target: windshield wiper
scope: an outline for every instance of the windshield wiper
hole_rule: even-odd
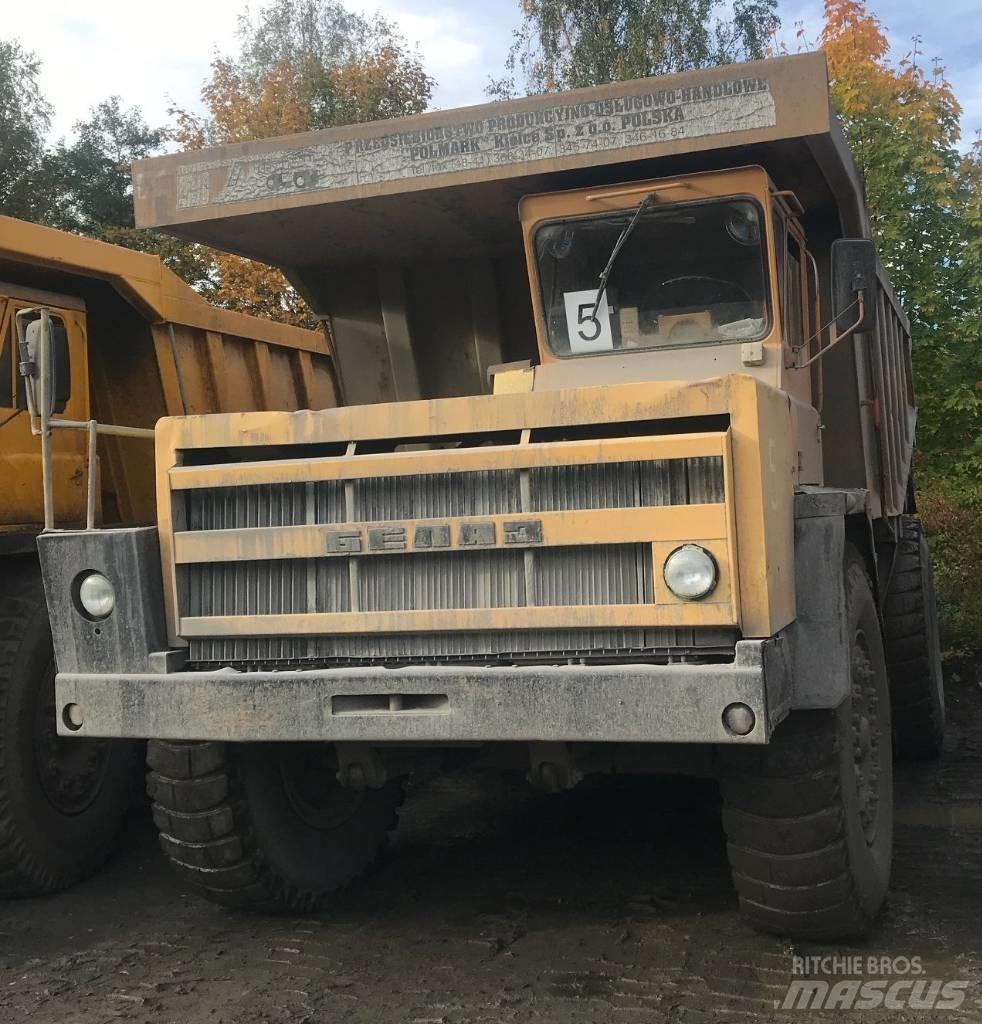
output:
[[[600,282],[592,314],[595,319],[602,298],[605,292],[609,277],[617,257],[636,227],[641,217],[648,207],[653,203],[655,198],[654,194],[649,194],[642,199],[629,223],[625,225],[613,247],[606,265],[599,278]]]

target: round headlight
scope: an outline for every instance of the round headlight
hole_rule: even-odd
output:
[[[110,581],[102,574],[94,572],[82,577],[78,587],[78,602],[84,614],[93,619],[104,619],[113,612],[115,604],[115,598],[114,589]]]
[[[666,560],[663,573],[666,584],[673,594],[682,599],[697,600],[705,597],[713,591],[718,582],[718,567],[712,555],[702,547],[694,544],[685,544],[671,553]]]

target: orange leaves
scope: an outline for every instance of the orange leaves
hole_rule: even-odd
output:
[[[937,125],[941,108],[957,117],[960,110],[941,63],[935,60],[928,75],[921,59],[920,38],[914,37],[912,50],[894,63],[890,61],[889,44],[883,26],[862,0],[825,0],[825,21],[821,36],[821,45],[828,62],[834,101],[843,116],[890,110],[912,123],[920,121],[924,128]]]
[[[218,284],[212,298],[223,306],[299,326],[310,327],[315,326],[306,306],[283,275],[274,268],[235,255],[214,251],[213,256]]]
[[[388,43],[329,72],[328,78],[333,88],[335,104],[334,124],[349,124],[384,118],[420,113],[426,109],[432,84],[418,61],[408,60],[403,48],[395,43]]]
[[[308,129],[307,119],[298,97],[295,71],[279,62],[257,82],[243,75],[235,63],[217,58],[213,64],[212,78],[202,91],[202,97],[212,114],[215,134],[224,142],[235,142],[300,132]]]
[[[240,52],[237,58],[219,57],[212,62],[210,77],[201,94],[210,115],[203,120],[186,111],[171,111],[176,123],[170,135],[185,149],[265,138],[422,112],[428,106],[434,82],[389,22],[377,16],[370,19],[354,14],[333,0],[270,0],[253,19],[246,13],[240,20]],[[211,253],[213,290],[209,296],[224,306],[311,327],[310,315],[300,298],[279,271],[231,254]]]

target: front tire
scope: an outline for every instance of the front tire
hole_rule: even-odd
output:
[[[760,929],[796,939],[819,940],[858,938],[868,933],[886,897],[891,869],[893,826],[892,754],[889,686],[877,611],[863,562],[855,551],[848,551],[845,571],[847,635],[851,637],[851,693],[836,710],[795,711],[776,730],[768,746],[726,748],[721,751],[723,812],[731,868],[742,912]]]
[[[130,805],[132,781],[137,774],[141,745],[133,742],[58,736],[56,729],[54,653],[42,583],[37,563],[27,558],[3,565],[3,593],[0,597],[0,897],[18,897],[44,894],[69,887],[97,870],[115,849],[123,820]]]
[[[207,899],[226,906],[256,910],[302,912],[319,908],[336,892],[366,872],[377,858],[397,820],[397,809],[403,798],[402,781],[389,781],[381,788],[357,792],[341,787],[335,777],[337,766],[332,745],[317,743],[232,743],[150,741],[148,789],[162,848],[174,867]]]

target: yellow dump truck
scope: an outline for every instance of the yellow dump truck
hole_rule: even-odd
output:
[[[153,257],[0,216],[0,895],[25,895],[66,886],[98,866],[112,848],[142,759],[142,743],[116,744],[91,738],[80,744],[57,737],[52,644],[37,557],[36,536],[43,528],[154,523],[153,425],[162,416],[224,411],[333,407],[336,399],[331,357],[323,335],[213,308]],[[18,350],[17,325],[35,333],[43,316],[50,336],[53,422],[77,422],[81,430],[51,429],[45,471],[28,406],[29,377],[21,376],[32,355]],[[89,422],[114,425],[113,434],[90,430]]]
[[[47,534],[39,539],[58,659],[56,715],[64,737],[149,738],[155,817],[167,856],[206,897],[234,906],[311,909],[364,870],[394,824],[405,778],[423,758],[524,769],[532,785],[562,791],[589,773],[691,771],[719,778],[734,881],[747,916],[762,928],[799,937],[858,935],[868,930],[887,893],[891,860],[893,750],[926,756],[938,748],[944,716],[930,567],[913,506],[910,473],[915,418],[908,324],[874,251],[859,177],[829,106],[824,57],[811,54],[158,158],[135,168],[138,221],[281,266],[332,331],[346,407],[317,411],[167,417],[156,425],[157,526]]]

